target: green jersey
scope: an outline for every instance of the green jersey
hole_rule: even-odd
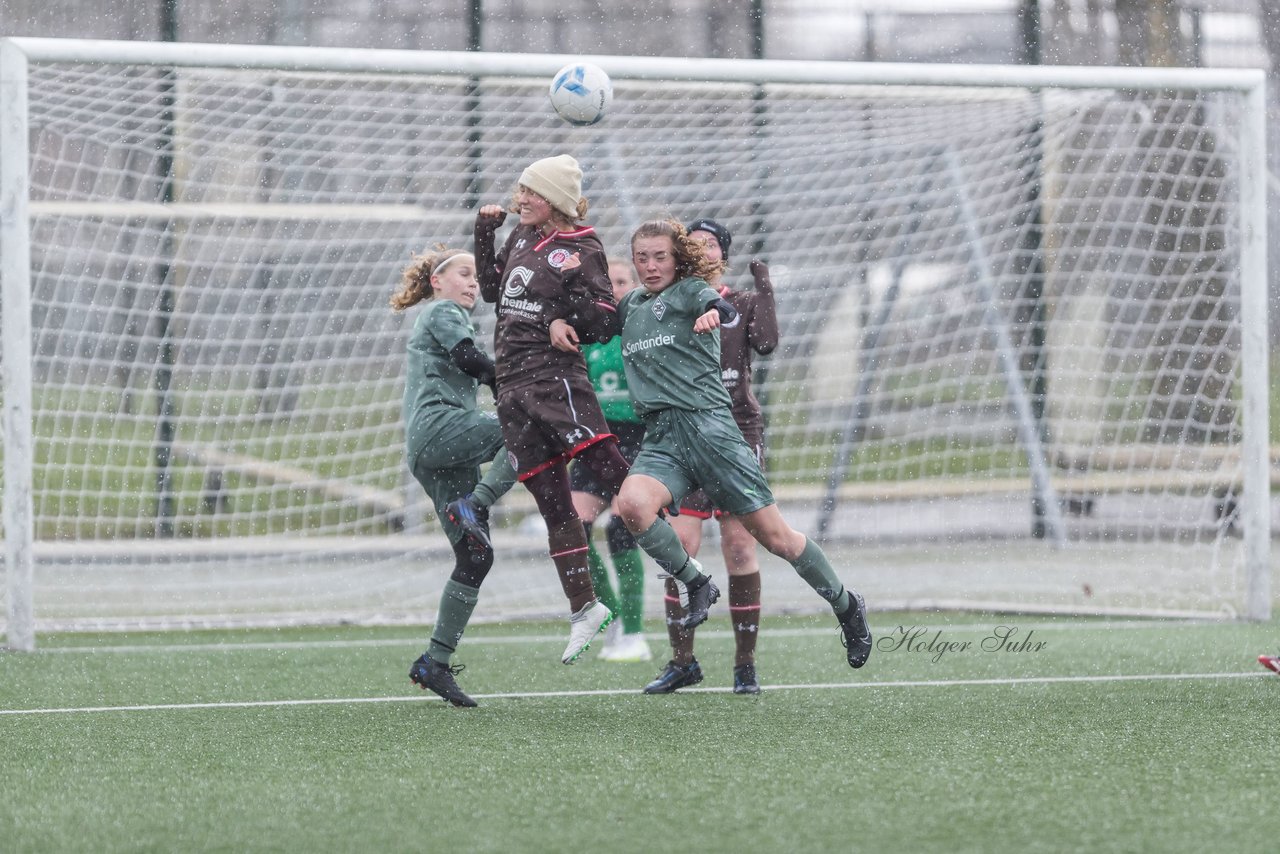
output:
[[[454,362],[449,352],[461,341],[476,337],[469,316],[459,304],[449,300],[432,300],[425,306],[416,319],[408,344],[406,377],[402,411],[405,427],[409,458],[413,459],[435,432],[431,427],[434,420],[476,410],[478,380],[464,373]]]
[[[688,278],[675,283],[657,295],[639,287],[626,295],[618,308],[623,327],[621,338],[626,377],[636,412],[642,416],[665,409],[708,410],[732,405],[721,379],[719,330],[701,334],[693,332],[694,321],[721,295],[706,282],[697,278]]]
[[[612,422],[638,423],[639,419],[633,406],[625,373],[621,350],[621,338],[615,337],[604,343],[586,345],[583,349],[588,373],[606,420]]]

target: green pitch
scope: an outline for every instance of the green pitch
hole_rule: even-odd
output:
[[[872,613],[879,644],[866,669],[848,669],[832,620],[765,618],[757,660],[765,692],[756,698],[731,695],[732,642],[723,615],[702,630],[698,654],[708,678],[699,688],[657,698],[638,694],[662,664],[558,663],[567,628],[556,623],[472,627],[457,659],[468,666],[458,681],[483,704],[475,711],[449,708],[408,684],[407,667],[425,645],[428,630],[405,628],[44,636],[35,655],[0,654],[0,849],[7,851],[846,851],[1273,850],[1280,833],[1280,753],[1275,746],[1280,680],[1256,665],[1258,653],[1280,651],[1280,622],[1258,625]]]

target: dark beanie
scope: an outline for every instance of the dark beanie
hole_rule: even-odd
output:
[[[712,234],[715,238],[720,248],[723,260],[727,261],[729,256],[729,250],[732,240],[730,232],[724,226],[709,218],[699,218],[686,226],[687,232],[702,231]]]

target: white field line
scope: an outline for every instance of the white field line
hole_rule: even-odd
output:
[[[178,644],[149,644],[37,647],[36,654],[163,653],[252,651],[294,649],[412,647],[424,645],[430,637],[430,627],[425,627],[422,636],[404,638],[238,642]],[[1019,628],[1041,632],[1094,630],[1163,630],[1174,626],[1191,627],[1200,626],[1222,628],[1223,622],[1210,620],[1085,622],[1061,622],[1032,623],[1005,619],[994,619],[990,625],[913,625],[930,633],[940,629],[949,635],[989,635],[993,627],[1001,625],[1015,625]],[[564,635],[469,636],[465,640],[466,646],[564,643]],[[833,625],[829,628],[769,628],[761,633],[771,637],[821,637],[835,634],[839,629]],[[730,630],[699,630],[699,638],[726,639],[733,637]],[[904,624],[896,624],[891,628],[884,624],[876,627],[881,635]],[[645,634],[648,639],[659,641],[663,638],[653,632]]]
[[[1111,675],[1007,678],[989,679],[874,681],[857,683],[806,683],[762,686],[763,691],[827,690],[988,686],[1032,685],[1041,684],[1087,684],[1150,681],[1178,681],[1251,678],[1274,676],[1264,671],[1253,672]],[[427,695],[410,696],[254,701],[203,703],[0,710],[0,716],[23,716],[55,714],[251,708],[336,705],[352,705],[439,701],[438,697]],[[478,700],[635,696],[641,696],[637,689],[618,689],[480,694],[471,695]],[[728,693],[733,689],[726,687],[681,688],[684,693]]]

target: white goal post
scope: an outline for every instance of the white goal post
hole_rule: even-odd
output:
[[[582,162],[593,223],[611,254],[625,256],[631,228],[653,216],[716,217],[733,231],[730,284],[749,288],[748,259],[768,260],[776,285],[782,345],[756,365],[768,425],[769,475],[788,520],[821,540],[874,607],[954,607],[1080,613],[1182,614],[1268,618],[1271,607],[1264,85],[1262,71],[882,64],[355,50],[12,38],[0,40],[0,305],[3,322],[4,627],[9,648],[33,649],[37,629],[431,619],[450,556],[404,463],[399,408],[410,322],[386,305],[408,256],[440,242],[468,247],[475,208],[505,199],[524,164],[563,151]],[[560,612],[560,591],[537,533],[520,524],[531,503],[517,488],[497,518],[498,561],[477,615],[492,618]],[[545,99],[549,76],[572,59],[596,62],[614,78],[615,104],[601,125],[574,129],[556,119]],[[765,577],[766,609],[813,609],[817,600],[784,571]],[[491,347],[492,310],[476,310],[482,343]]]

